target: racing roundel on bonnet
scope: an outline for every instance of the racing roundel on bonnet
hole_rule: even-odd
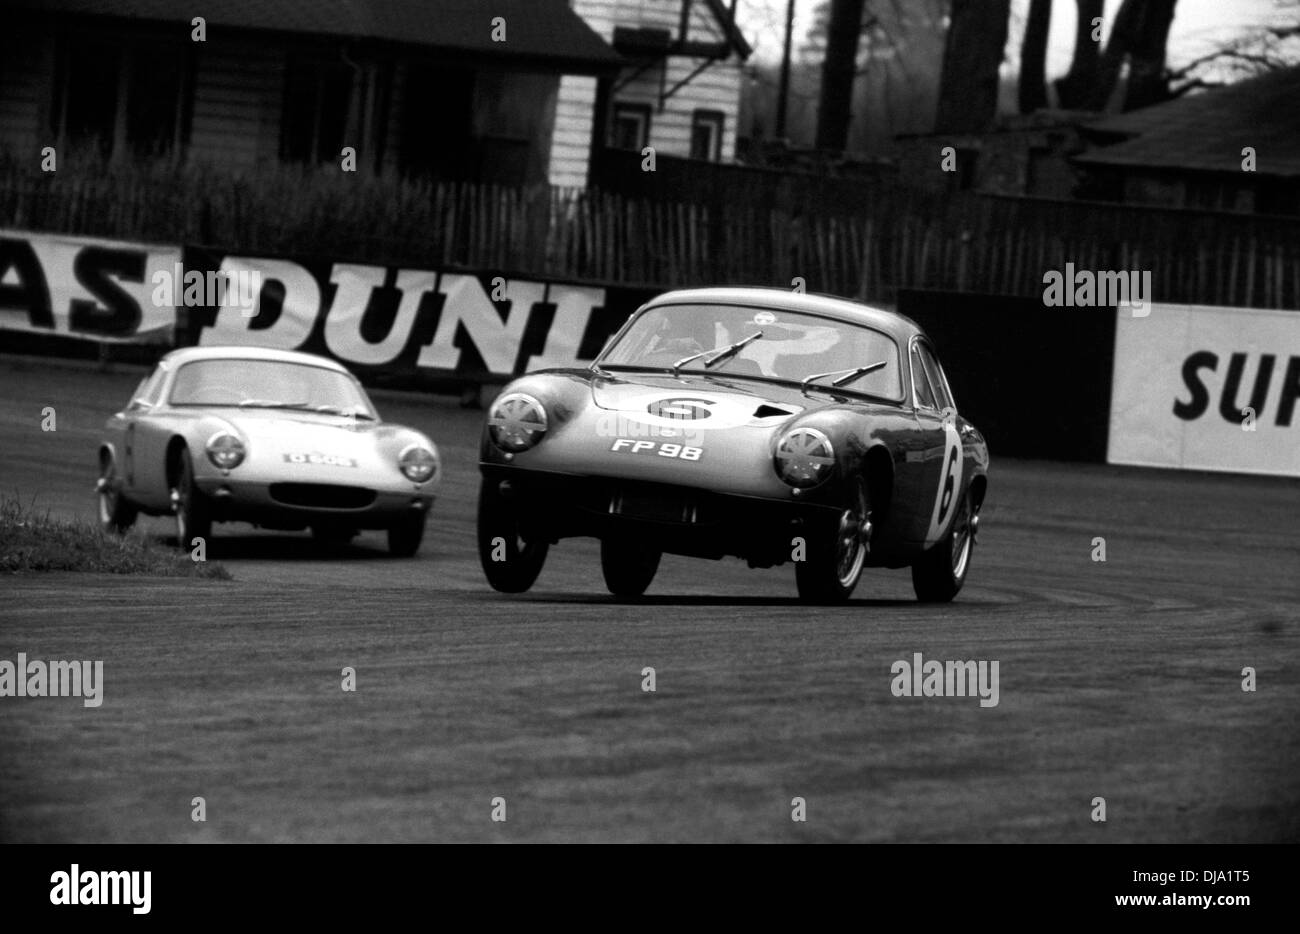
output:
[[[709,406],[713,405],[713,401],[702,399],[678,398],[654,400],[646,409],[652,415],[670,419],[687,420],[701,420],[709,417],[713,414]]]

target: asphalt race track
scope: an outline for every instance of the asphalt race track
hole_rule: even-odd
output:
[[[324,550],[308,538],[220,525],[207,555],[230,568],[234,582],[201,582],[70,574],[31,574],[0,579],[0,658],[103,659],[104,702],[93,710],[73,698],[0,698],[0,840],[67,842],[388,841],[960,841],[1233,842],[1300,841],[1300,482],[993,458],[980,542],[966,588],[952,606],[916,605],[907,572],[868,571],[850,606],[828,610],[796,603],[793,570],[668,558],[644,602],[620,605],[604,592],[593,543],[561,543],[531,594],[508,598],[486,587],[475,552],[476,446],[481,415],[447,398],[375,393],[383,417],[424,429],[439,443],[448,473],[419,557],[390,559],[381,533],[367,533],[345,550]],[[94,447],[104,419],[125,401],[141,373],[0,357],[0,488],[62,515],[93,517]],[[890,665],[919,651],[926,659],[998,660],[1001,702],[985,709],[976,698],[893,697]],[[340,690],[342,667],[357,669],[357,692]],[[1242,667],[1257,669],[1258,691],[1242,692]],[[56,407],[57,432],[41,431],[43,407]],[[207,822],[190,820],[195,795],[206,799]],[[805,798],[807,822],[791,821],[793,797]],[[657,691],[642,692],[642,668],[654,667]],[[1094,537],[1106,538],[1107,562],[1092,561]],[[507,821],[492,821],[493,798],[505,798]],[[1091,820],[1096,796],[1106,798],[1106,822]],[[147,520],[160,539],[172,531],[165,520]]]

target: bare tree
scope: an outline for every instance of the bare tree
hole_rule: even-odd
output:
[[[1103,109],[1115,88],[1125,61],[1129,64],[1128,83],[1123,103],[1123,110],[1131,110],[1169,99],[1170,95],[1165,69],[1167,42],[1177,0],[1123,0],[1118,12],[1102,58],[1097,82],[1090,100],[1092,110]]]
[[[1282,19],[1222,44],[1166,73],[1166,80],[1172,96],[1176,97],[1196,89],[1221,86],[1234,80],[1254,77],[1267,72],[1296,67],[1300,62],[1300,0],[1278,0],[1276,8],[1281,17],[1289,17],[1289,22]]]
[[[851,112],[857,53],[865,0],[831,0],[826,55],[823,63],[816,144],[819,149],[842,150],[846,148]]]
[[[999,84],[998,75],[1007,39],[1011,0],[953,0],[950,23],[945,45],[935,128],[939,133],[971,133],[986,130],[996,118]]]
[[[1045,71],[1047,46],[1050,31],[1051,11],[1051,0],[1031,0],[1027,23],[1021,45],[1020,68],[1018,83],[1018,107],[1022,114],[1031,113],[1048,105]]]
[[[1074,50],[1070,68],[1066,75],[1055,83],[1060,106],[1067,109],[1083,109],[1090,101],[1097,82],[1100,68],[1100,40],[1093,38],[1094,24],[1102,18],[1105,0],[1076,0],[1076,24]]]

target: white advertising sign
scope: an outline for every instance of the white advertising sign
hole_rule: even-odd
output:
[[[1110,463],[1275,475],[1300,476],[1300,312],[1257,309],[1155,304],[1144,318],[1118,313],[1110,419],[1108,459]]]

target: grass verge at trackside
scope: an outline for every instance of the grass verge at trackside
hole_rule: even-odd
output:
[[[0,499],[0,573],[35,571],[72,571],[169,577],[189,577],[218,580],[231,580],[231,574],[220,564],[193,561],[189,555],[158,544],[139,534],[120,536],[105,534],[91,522],[56,519],[31,507],[25,507],[15,495],[2,495]]]

